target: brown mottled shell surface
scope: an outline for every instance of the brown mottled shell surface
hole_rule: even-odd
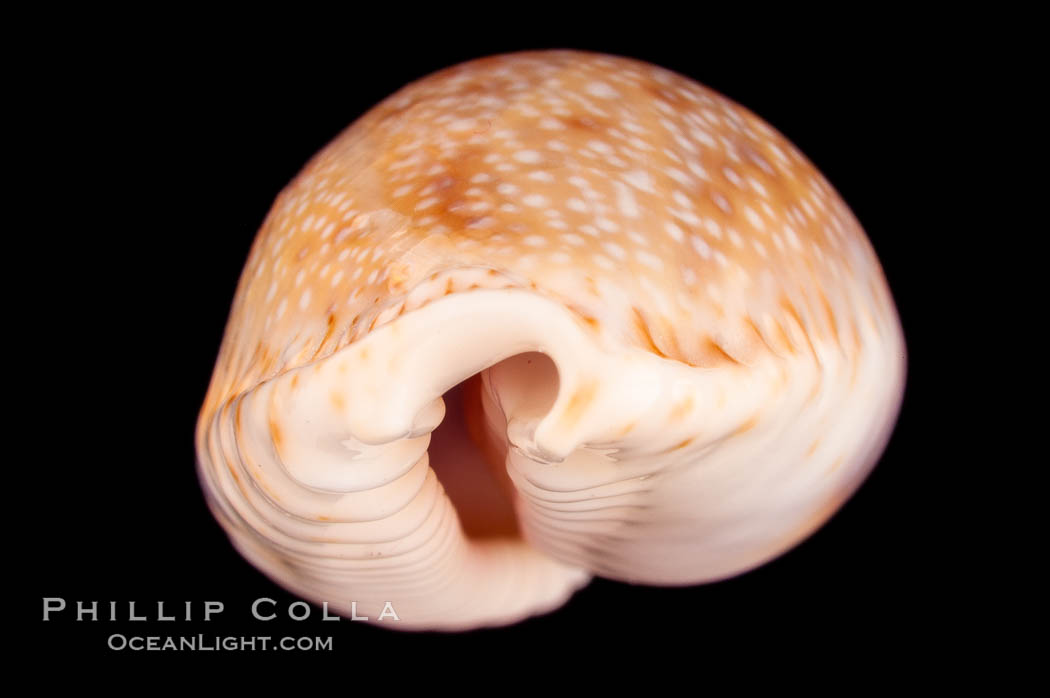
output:
[[[395,627],[457,629],[510,622],[556,607],[593,574],[652,584],[694,584],[746,571],[788,548],[825,521],[869,473],[892,427],[904,381],[904,346],[895,310],[875,254],[856,220],[829,184],[788,141],[748,110],[684,77],[634,60],[567,50],[494,56],[453,67],[411,84],[372,109],[321,151],[280,195],[258,234],[242,277],[198,429],[199,470],[213,510],[239,549],[268,575],[306,598],[377,617],[395,607]],[[492,477],[513,505],[514,521],[499,535],[475,535],[430,465],[440,447],[442,461],[485,457]],[[446,411],[463,432],[427,450]],[[454,411],[439,397],[460,383],[468,394]]]

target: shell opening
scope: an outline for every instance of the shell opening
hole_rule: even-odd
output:
[[[548,413],[557,396],[559,383],[557,368],[549,357],[539,352],[528,352],[508,358],[454,386],[444,394],[445,417],[432,433],[428,452],[430,464],[454,507],[467,539],[509,538],[522,539],[515,505],[517,493],[506,471],[507,448],[515,448],[507,441],[507,421],[502,402],[512,401],[516,408],[517,420],[534,423]],[[493,389],[498,385],[499,395]]]

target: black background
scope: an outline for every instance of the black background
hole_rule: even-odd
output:
[[[282,35],[152,37],[82,40],[58,53],[58,65],[29,81],[42,105],[32,178],[41,201],[35,230],[49,257],[34,274],[33,312],[48,325],[31,351],[49,358],[24,367],[47,374],[26,407],[46,433],[33,439],[36,463],[24,504],[40,509],[29,521],[31,588],[23,605],[37,638],[32,650],[65,657],[132,656],[105,649],[109,634],[333,635],[334,653],[362,668],[408,651],[417,656],[482,658],[524,647],[567,662],[577,648],[685,646],[699,658],[766,647],[814,653],[870,647],[893,654],[943,632],[945,523],[930,505],[944,463],[928,434],[929,367],[937,328],[931,318],[930,257],[939,254],[929,236],[929,181],[945,129],[938,101],[953,59],[903,30],[860,32],[775,30],[755,35],[744,25],[706,33],[567,29],[559,33],[471,31],[395,36],[358,25],[349,37],[287,42]],[[909,383],[897,429],[878,466],[860,490],[832,520],[803,544],[762,568],[722,583],[682,589],[639,588],[597,579],[559,611],[509,628],[452,635],[398,633],[359,623],[310,621],[259,623],[248,612],[252,600],[268,595],[283,609],[294,600],[239,558],[205,507],[194,470],[194,426],[220,342],[233,292],[252,239],[275,196],[307,159],[365,110],[409,81],[465,59],[514,50],[555,47],[578,48],[630,56],[681,72],[747,106],[785,134],[817,165],[858,216],[880,256],[904,325],[909,351]],[[226,611],[213,622],[74,622],[69,610],[48,624],[39,621],[44,596],[86,601],[134,601],[152,617],[158,600],[172,608],[193,600],[196,619],[205,599],[225,602]]]

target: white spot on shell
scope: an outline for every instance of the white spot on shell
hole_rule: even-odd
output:
[[[653,188],[652,181],[647,172],[640,170],[634,170],[623,174],[622,177],[628,184],[642,191],[649,193],[653,193]]]
[[[604,82],[592,82],[585,87],[585,91],[592,96],[603,99],[616,99],[621,96],[619,92]]]
[[[612,242],[604,242],[602,245],[603,249],[613,257],[619,260],[623,260],[626,259],[626,252],[622,246]]]
[[[747,206],[744,211],[745,217],[754,229],[761,231],[765,229],[764,221],[761,218],[754,210]]]
[[[707,242],[698,235],[690,235],[690,241],[694,249],[699,255],[705,259],[709,259],[711,256],[711,249]]]
[[[451,122],[447,127],[450,131],[458,132],[470,130],[475,127],[475,121],[472,119],[459,119]]]
[[[677,242],[682,242],[684,239],[684,233],[678,225],[670,221],[665,224],[665,231]]]
[[[664,265],[661,259],[655,255],[647,251],[641,250],[637,250],[635,255],[639,262],[657,271],[662,270]]]
[[[640,210],[636,200],[630,188],[619,182],[613,182],[617,192],[617,202],[619,210],[624,216],[632,218],[638,217]]]
[[[532,164],[538,163],[542,161],[542,156],[540,152],[533,150],[523,150],[515,153],[513,157],[516,160],[523,163]]]
[[[719,192],[712,192],[711,197],[717,206],[724,212],[728,214],[732,214],[732,209],[727,199]]]
[[[549,200],[544,195],[533,193],[523,197],[522,201],[525,205],[533,207],[545,207],[549,205]]]

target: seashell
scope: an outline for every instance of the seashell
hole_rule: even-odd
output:
[[[199,475],[210,507],[240,553],[271,578],[301,597],[374,620],[396,608],[395,628],[457,630],[504,624],[555,609],[594,575],[653,586],[697,584],[740,574],[784,552],[819,527],[863,483],[888,439],[901,399],[905,373],[903,333],[881,267],[861,227],[834,189],[784,137],[746,109],[682,76],[635,60],[573,51],[541,51],[490,57],[455,66],[407,86],[372,109],[315,156],[278,197],[257,236],[241,279],[197,431]]]

